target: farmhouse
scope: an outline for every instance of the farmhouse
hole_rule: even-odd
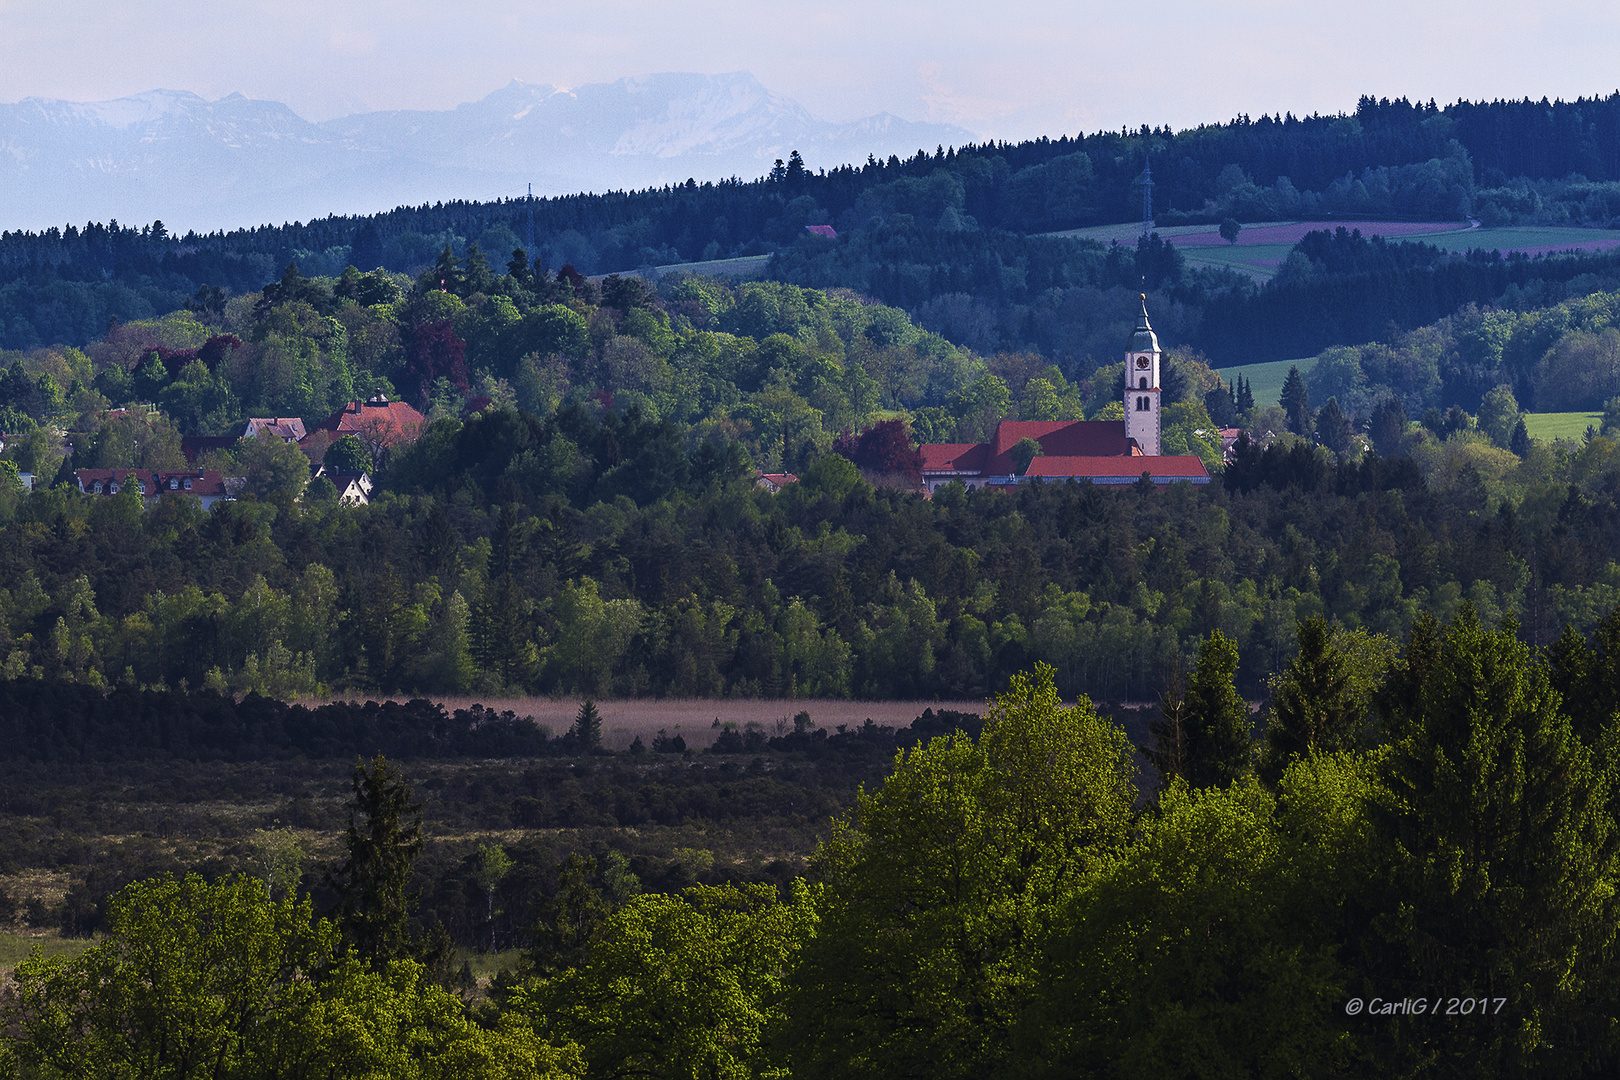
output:
[[[1161,351],[1146,311],[1145,294],[1137,326],[1127,344],[1124,421],[1001,421],[989,443],[921,445],[924,490],[931,494],[954,480],[968,487],[1010,487],[1034,481],[1088,480],[1098,484],[1132,484],[1146,476],[1157,485],[1181,481],[1207,485],[1211,479],[1200,458],[1194,455],[1161,455]],[[1039,447],[1039,455],[1024,460],[1017,449],[1026,438]]]

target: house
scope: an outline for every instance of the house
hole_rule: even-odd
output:
[[[374,456],[381,450],[414,442],[420,435],[425,425],[425,417],[406,402],[391,402],[386,396],[379,394],[364,402],[353,401],[317,425],[302,441],[306,443],[320,432],[325,432],[331,442],[346,435],[355,434]]]
[[[84,494],[96,496],[114,496],[134,483],[148,506],[166,494],[189,495],[199,498],[205,510],[232,497],[222,473],[202,469],[179,471],[158,471],[138,469],[80,469],[75,472],[79,489]]]
[[[969,487],[1012,487],[1020,483],[1086,479],[1099,484],[1133,484],[1146,475],[1155,485],[1175,482],[1210,483],[1209,473],[1196,455],[1161,455],[1160,376],[1162,353],[1148,319],[1144,294],[1139,320],[1126,348],[1125,420],[1119,421],[1002,421],[988,443],[922,444],[922,485],[930,495],[949,482],[960,482]],[[1041,449],[1021,473],[1015,448],[1027,438]]]
[[[788,484],[798,482],[798,478],[795,474],[787,473],[768,473],[756,471],[757,485],[765,489],[773,495],[778,493]]]
[[[345,471],[328,467],[324,463],[312,465],[312,478],[324,476],[332,483],[337,490],[339,499],[343,504],[353,506],[368,505],[373,486],[370,476],[364,472]]]
[[[256,438],[266,433],[288,443],[301,442],[307,434],[303,420],[297,417],[287,418],[275,418],[250,418],[241,436],[242,439]]]
[[[820,225],[806,225],[805,230],[809,235],[827,239],[836,239],[838,235],[834,228],[830,225],[822,224]]]

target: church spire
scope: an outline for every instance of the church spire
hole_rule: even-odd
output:
[[[1161,350],[1146,311],[1146,297],[1144,292],[1140,298],[1142,304],[1136,327],[1127,344],[1125,355],[1126,374],[1124,392],[1127,438],[1133,440],[1144,455],[1157,457],[1161,455],[1161,385],[1160,380]]]

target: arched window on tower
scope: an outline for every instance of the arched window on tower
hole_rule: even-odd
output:
[[[1142,376],[1139,381],[1139,388],[1144,390],[1148,388],[1148,380],[1146,376]]]

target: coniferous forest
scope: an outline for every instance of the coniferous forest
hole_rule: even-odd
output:
[[[1620,215],[1620,96],[1566,103],[1362,101],[1354,113],[987,145],[814,170],[795,155],[766,177],[562,199],[443,205],[197,237],[107,223],[0,240],[0,930],[41,944],[0,990],[0,1067],[19,1077],[1601,1076],[1617,1068],[1620,721],[1620,254],[1460,255],[1360,234],[1371,217],[1614,228]],[[986,441],[1002,420],[1119,419],[1125,342],[1143,291],[1166,352],[1164,452],[1200,456],[1208,487],[1027,482],[1013,490],[919,489],[920,443]],[[1345,224],[1305,236],[1268,283],[1187,265],[1171,239],[1107,246],[1048,233],[1131,218],[1150,154],[1159,225],[1320,217]],[[597,699],[931,700],[911,724],[821,725],[812,710],[731,726],[605,745]],[[410,435],[238,439],[250,416],[319,421],[373,394],[410,403],[425,419]],[[232,500],[80,492],[76,469],[198,470],[230,476]],[[473,702],[534,695],[586,699],[567,731]],[[760,281],[637,268],[767,254]],[[1295,361],[1275,401],[1228,364]],[[348,503],[316,466],[374,481],[365,505]],[[1584,434],[1533,436],[1547,412],[1591,414]]]

